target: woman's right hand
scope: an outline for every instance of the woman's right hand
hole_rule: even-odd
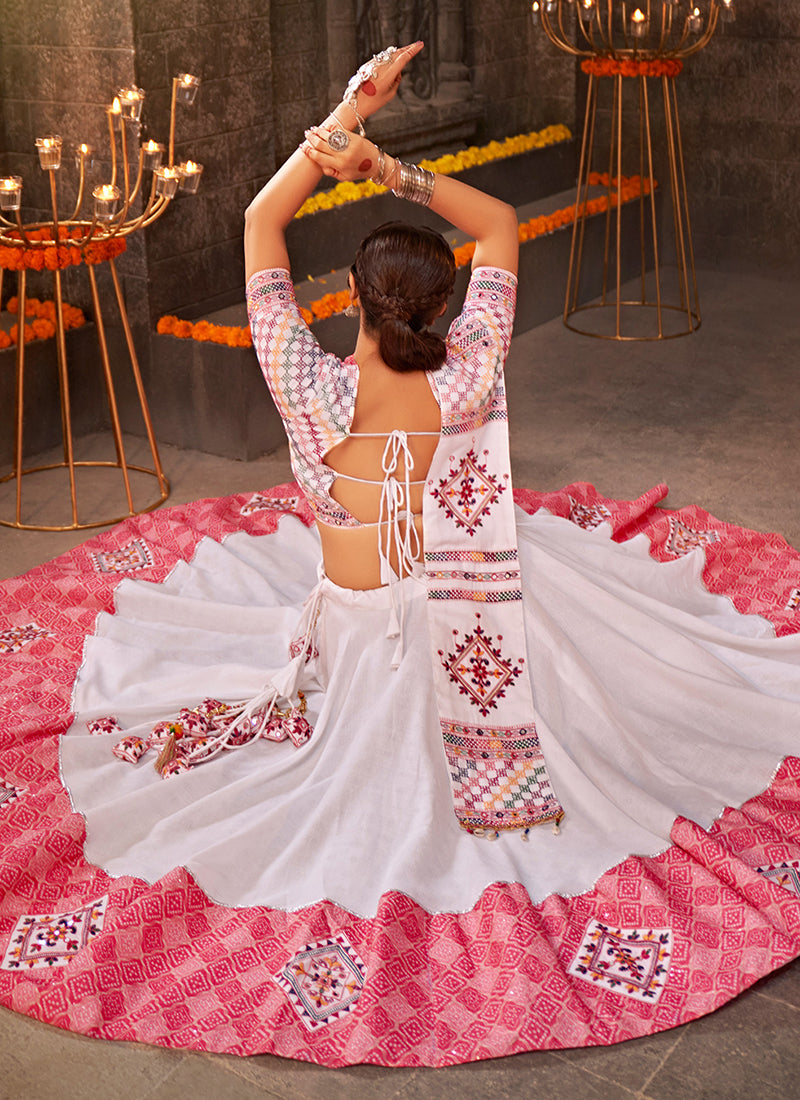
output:
[[[320,168],[324,174],[341,181],[362,180],[374,175],[378,168],[379,154],[378,148],[369,140],[360,136],[356,133],[347,133],[348,143],[344,149],[338,151],[331,148],[327,139],[334,132],[341,134],[346,132],[327,123],[306,131],[305,140],[300,147],[304,154]]]

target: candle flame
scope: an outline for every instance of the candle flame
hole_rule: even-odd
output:
[[[148,152],[156,152],[159,148],[159,144],[152,139],[145,142],[143,148]]]
[[[638,23],[643,22],[646,18],[643,12],[638,8],[634,12],[631,17],[632,21]]]
[[[121,108],[119,98],[115,96],[112,104],[110,109],[112,113],[117,114],[121,113]]]
[[[104,200],[108,200],[116,198],[116,190],[111,184],[105,184],[100,187],[98,197]]]
[[[694,7],[692,14],[692,15],[696,17],[701,15],[700,10],[698,7]]]
[[[532,11],[537,13],[540,9],[540,5],[539,0],[535,0],[532,4]]]
[[[197,173],[198,165],[194,162],[190,160],[185,163],[184,167],[184,171],[190,173]]]

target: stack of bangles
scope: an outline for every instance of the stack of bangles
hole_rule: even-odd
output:
[[[379,185],[387,186],[391,185],[393,193],[399,198],[418,203],[424,206],[429,206],[433,194],[435,179],[434,173],[417,165],[404,163],[395,158],[394,166],[388,177],[386,173],[386,158],[383,150],[376,146],[378,153],[378,166],[375,175],[370,177],[371,181]]]

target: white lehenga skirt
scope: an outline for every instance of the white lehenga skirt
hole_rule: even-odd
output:
[[[321,581],[314,656],[303,675],[314,735],[302,747],[259,740],[164,780],[154,769],[152,752],[133,765],[112,755],[121,732],[98,733],[108,722],[134,735],[210,696],[230,703],[251,697],[286,662],[306,598],[318,583],[319,540],[292,488],[163,510],[133,520],[0,588],[0,920],[0,1004],[88,1035],[242,1054],[267,1052],[328,1064],[443,1065],[528,1050],[615,1042],[675,1026],[711,1010],[800,952],[800,644],[800,558],[779,539],[732,528],[690,509],[670,515],[654,508],[659,489],[631,504],[602,499],[587,485],[556,493],[518,496],[536,514],[517,513],[529,663],[540,741],[565,817],[558,836],[547,825],[490,842],[460,830],[454,812],[433,690],[424,588],[416,579],[402,581],[406,609],[403,660],[393,672],[387,591],[351,592]]]
[[[326,899],[353,913],[373,918],[385,893],[399,891],[431,913],[469,911],[492,882],[521,883],[532,900],[580,894],[630,853],[651,857],[666,848],[678,815],[707,828],[726,806],[735,806],[769,784],[781,759],[798,748],[800,725],[800,637],[776,638],[764,618],[738,615],[727,598],[709,594],[701,584],[702,550],[665,564],[652,561],[645,537],[616,545],[606,524],[590,532],[542,511],[532,517],[519,512],[519,544],[525,596],[528,651],[539,734],[555,790],[566,812],[559,836],[547,825],[491,843],[463,832],[454,815],[433,689],[424,586],[415,578],[404,581],[407,612],[403,661],[397,670],[389,668],[396,641],[387,637],[389,590],[350,592],[323,579],[314,658],[304,676],[314,734],[306,745],[257,741],[164,781],[155,773],[152,752],[135,766],[120,761],[110,752],[119,735],[90,736],[86,722],[112,714],[127,733],[147,736],[154,724],[209,696],[230,702],[255,695],[271,672],[285,664],[306,596],[315,584],[320,545],[315,531],[287,516],[269,539],[236,533],[221,544],[205,539],[191,563],[181,563],[162,585],[126,579],[117,589],[115,614],[100,616],[74,691],[75,720],[61,744],[61,772],[75,809],[86,817],[86,857],[115,876],[128,875],[153,883],[176,867],[184,866],[210,898],[226,906],[266,906],[294,911]]]

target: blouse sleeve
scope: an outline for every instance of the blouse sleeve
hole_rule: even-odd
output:
[[[494,386],[495,380],[505,361],[510,345],[515,314],[517,279],[515,275],[502,269],[490,267],[480,267],[473,270],[462,311],[452,324],[447,337],[447,356],[442,383],[447,378],[447,389],[451,395],[457,392],[459,405],[462,411],[482,404],[488,397]]]
[[[253,275],[247,284],[247,305],[254,347],[260,366],[277,408],[285,424],[300,417],[314,415],[326,422],[326,427],[334,432],[342,430],[337,421],[341,418],[346,432],[353,398],[347,370],[337,357],[325,353],[305,322],[296,299],[290,273],[286,268],[264,270]]]

